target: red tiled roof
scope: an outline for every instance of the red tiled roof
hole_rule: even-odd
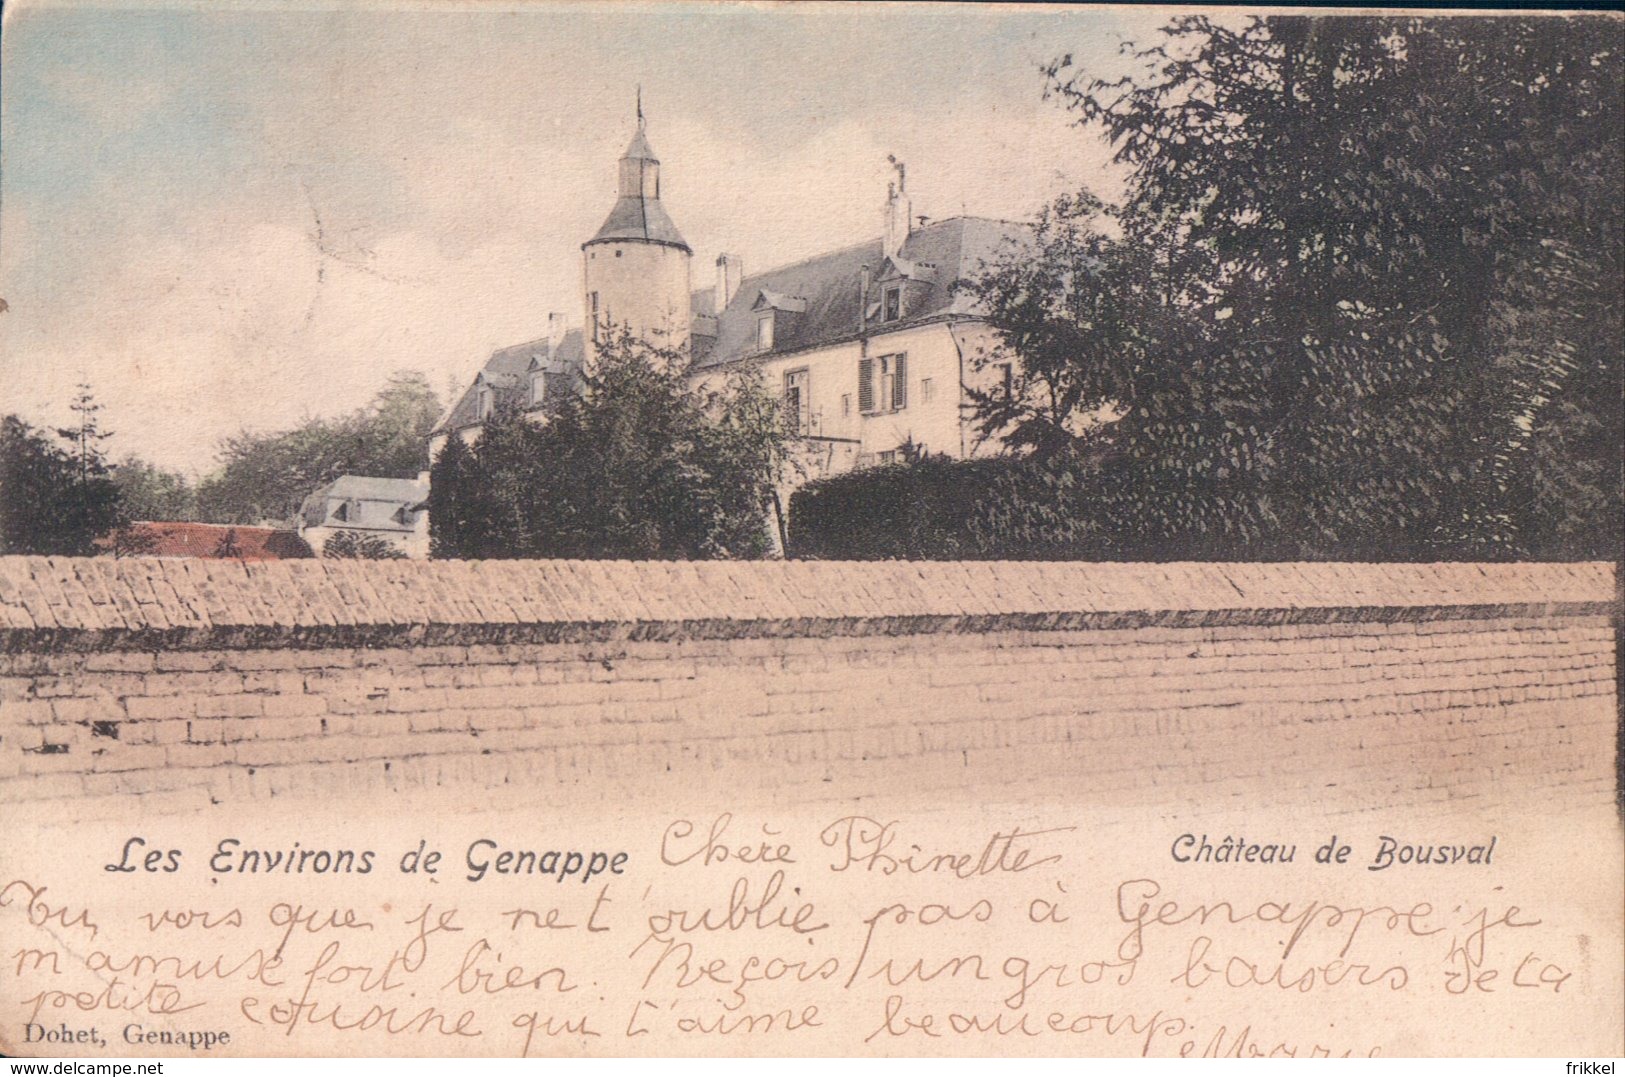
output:
[[[130,553],[134,556],[165,557],[230,558],[246,561],[259,561],[314,557],[309,546],[292,530],[234,525],[158,521],[133,523],[129,530],[140,536],[150,536],[151,545],[144,548],[132,542]],[[105,550],[113,546],[112,536],[105,536],[96,543]],[[227,543],[228,532],[233,538]],[[234,553],[227,546],[235,546]]]

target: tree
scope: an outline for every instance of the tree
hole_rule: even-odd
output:
[[[111,436],[111,432],[102,430],[99,415],[103,406],[96,402],[90,386],[85,383],[79,383],[75,397],[68,407],[77,418],[73,426],[58,429],[59,436],[69,443],[81,484],[88,483],[90,478],[107,474],[105,455],[102,445]]]
[[[456,558],[472,542],[478,486],[474,471],[475,464],[466,443],[454,432],[434,460],[430,476],[430,491],[428,499],[430,550],[431,559]]]
[[[728,373],[721,392],[708,400],[697,440],[708,490],[715,496],[707,510],[716,524],[710,557],[760,557],[770,550],[761,526],[761,506],[769,505],[780,549],[788,549],[788,518],[779,491],[786,474],[801,472],[802,465],[792,450],[792,439],[779,397],[770,391],[758,365],[741,366]]]
[[[15,415],[7,415],[0,423],[0,551],[9,554],[38,554],[59,552],[63,537],[56,527],[57,510],[65,489],[71,488],[76,472],[73,463],[64,452],[52,445],[34,429]]]
[[[1087,191],[1057,199],[1038,213],[1030,241],[1010,241],[977,276],[955,285],[989,311],[1000,338],[996,349],[975,359],[975,370],[1009,363],[1010,379],[988,387],[966,386],[981,439],[1000,442],[1009,451],[1043,459],[1084,449],[1098,436],[1101,414],[1132,394],[1133,374],[1148,362],[1151,342],[1169,340],[1169,313],[1160,301],[1156,257],[1146,245],[1124,242],[1115,212]]]
[[[95,540],[120,526],[117,491],[100,467],[95,438],[86,439],[87,454],[78,457],[62,450],[17,416],[9,415],[0,421],[0,553],[87,556],[95,553]]]
[[[443,411],[442,403],[424,375],[417,371],[392,374],[365,410],[349,416],[341,425],[346,435],[353,440],[359,461],[366,466],[360,473],[384,477],[413,478],[428,467],[427,439]]]
[[[241,544],[234,528],[228,528],[225,533],[221,536],[212,552],[212,557],[220,559],[233,559],[242,557]]]
[[[219,451],[220,468],[200,483],[197,492],[200,515],[210,522],[247,524],[288,519],[313,490],[345,473],[411,479],[427,466],[427,438],[441,411],[438,398],[420,373],[393,374],[367,407],[336,419],[311,418],[289,431],[267,435],[244,431],[223,441]]]
[[[126,557],[151,555],[158,549],[161,543],[161,531],[136,522],[127,522],[112,532],[107,549],[115,559]]]
[[[197,493],[183,474],[163,469],[134,455],[125,457],[113,467],[113,478],[118,488],[124,513],[129,519],[148,521],[189,521],[197,518]]]
[[[340,530],[331,535],[324,543],[321,552],[323,558],[377,560],[405,559],[406,553],[395,544],[378,536],[345,530]]]
[[[1072,267],[1024,307],[1018,289],[993,290],[994,324],[1038,371],[1060,371],[1056,386],[1114,399],[1120,413],[1092,503],[1108,530],[1187,555],[1293,557],[1614,556],[1621,517],[1618,477],[1621,248],[1621,25],[1599,19],[1264,17],[1238,30],[1193,14],[1174,19],[1158,44],[1138,52],[1147,70],[1117,83],[1091,79],[1064,56],[1050,67],[1051,90],[1110,137],[1132,171],[1117,244],[1079,245],[1058,231],[1040,263]],[[1084,264],[1108,275],[1124,270],[1105,305]],[[984,404],[984,425],[1001,417]]]
[[[768,523],[777,484],[787,464],[788,440],[774,400],[753,371],[733,371],[715,391],[690,386],[686,356],[624,336],[599,348],[594,369],[583,376],[579,392],[566,395],[542,424],[531,421],[509,402],[501,404],[469,451],[448,442],[432,471],[431,536],[435,556],[482,557],[671,558],[760,557],[772,548]]]
[[[60,506],[60,515],[55,523],[65,534],[75,536],[72,543],[80,549],[83,536],[100,537],[126,524],[129,518],[122,510],[118,488],[112,479],[103,444],[113,433],[102,429],[100,419],[101,405],[95,401],[90,385],[81,383],[69,408],[78,420],[73,426],[58,429],[59,437],[68,442],[75,470],[75,481]]]

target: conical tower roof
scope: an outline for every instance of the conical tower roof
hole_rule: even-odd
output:
[[[619,196],[602,226],[583,247],[596,243],[620,240],[632,240],[668,245],[693,253],[661,203],[659,196],[659,160],[647,139],[640,101],[637,128],[627,149],[619,161]]]
[[[626,160],[634,159],[652,161],[658,163],[658,158],[654,153],[647,140],[643,125],[641,121],[632,140],[621,159]]]
[[[691,253],[691,249],[683,238],[659,200],[632,197],[619,198],[602,226],[585,245],[616,240],[637,240],[674,246]]]

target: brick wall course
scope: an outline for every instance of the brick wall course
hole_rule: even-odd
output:
[[[1165,804],[1194,782],[1215,802],[1347,802],[1349,808],[1460,803],[1515,791],[1552,803],[1612,797],[1616,735],[1614,569],[1605,565],[1239,565],[431,563],[215,563],[0,558],[0,804],[67,803],[86,819],[294,796],[389,795],[453,786],[541,797],[583,788],[604,799],[739,797],[847,800],[906,787],[918,795],[1107,797],[1128,803]]]

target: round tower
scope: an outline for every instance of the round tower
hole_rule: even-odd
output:
[[[584,307],[588,364],[595,362],[598,345],[626,332],[655,346],[688,351],[691,309],[690,265],[692,252],[661,203],[659,162],[648,142],[640,103],[636,133],[619,162],[618,197],[605,223],[582,247],[584,271]]]

